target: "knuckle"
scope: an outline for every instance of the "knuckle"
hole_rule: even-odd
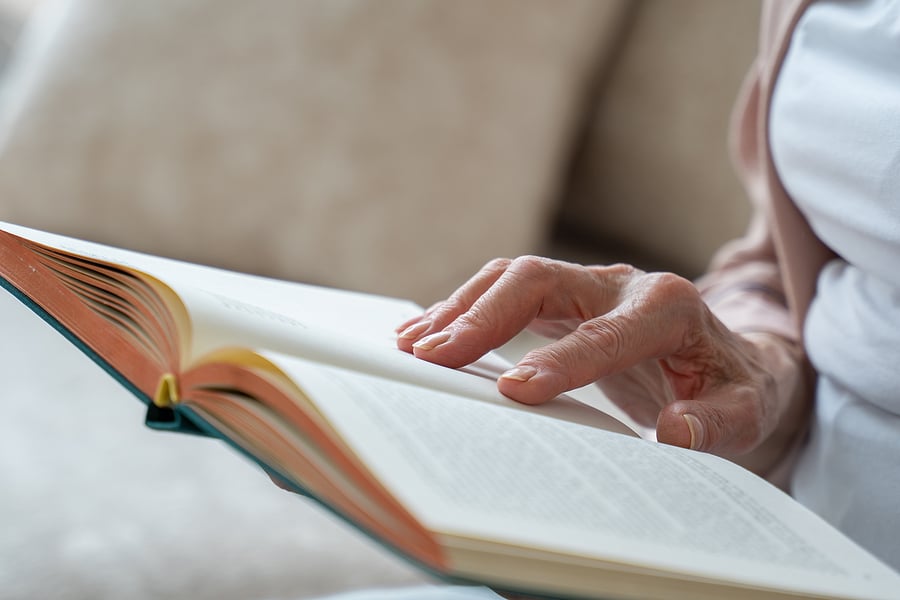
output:
[[[606,278],[612,278],[624,281],[640,277],[647,273],[629,264],[623,263],[614,263],[607,265],[601,265],[588,267],[589,271],[598,276]]]
[[[568,344],[552,344],[531,351],[526,356],[530,363],[543,365],[553,371],[560,392],[571,389],[582,385],[579,375],[582,370],[580,367],[583,359],[582,354],[578,348]]]
[[[523,279],[534,280],[544,280],[551,276],[557,271],[558,265],[554,260],[542,257],[530,255],[525,255],[514,259],[508,267],[508,271]]]
[[[508,268],[512,260],[504,258],[494,258],[486,263],[468,282],[453,292],[446,300],[436,303],[428,312],[434,319],[451,319],[466,312],[484,292],[484,287],[489,287],[491,283],[497,280]]]
[[[617,361],[621,355],[626,343],[624,331],[620,324],[614,320],[604,317],[598,317],[581,323],[575,330],[573,337],[584,347],[585,351],[608,363]]]
[[[480,330],[481,331],[488,331],[492,330],[498,325],[499,319],[494,313],[496,312],[477,305],[462,314],[453,322],[452,327],[456,328]]]
[[[486,263],[481,270],[485,272],[492,272],[492,273],[505,271],[509,266],[513,262],[507,258],[494,258]]]
[[[682,346],[691,346],[708,337],[713,324],[709,318],[711,314],[695,285],[690,281],[673,273],[648,273],[640,277],[638,298],[635,302],[640,305],[646,314],[662,317],[677,330],[683,333]]]
[[[700,299],[699,292],[692,282],[676,274],[667,272],[659,272],[645,274],[641,278],[650,293],[662,299],[672,302],[692,302]]]
[[[432,314],[434,318],[440,318],[448,315],[462,313],[467,309],[468,304],[463,293],[458,291],[442,302],[434,309]]]

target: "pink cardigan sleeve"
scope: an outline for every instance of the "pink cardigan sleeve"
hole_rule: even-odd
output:
[[[740,461],[784,487],[798,451],[802,444],[815,389],[814,375],[803,346],[803,323],[815,293],[816,281],[822,266],[834,256],[817,238],[781,184],[769,150],[768,114],[772,91],[794,27],[810,0],[769,0],[763,6],[759,53],[745,81],[733,114],[730,143],[735,166],[754,208],[754,215],[745,235],[723,247],[715,256],[708,272],[697,284],[706,301],[718,318],[735,332],[754,338],[763,350],[767,370],[775,380],[779,403],[779,427],[758,450]]]
[[[715,314],[734,331],[741,333],[750,332],[768,332],[799,342],[800,330],[798,320],[791,310],[786,291],[784,266],[778,252],[771,223],[770,198],[759,173],[756,135],[759,128],[757,121],[761,112],[760,99],[759,66],[754,64],[742,90],[735,109],[731,136],[732,152],[737,169],[754,204],[754,214],[745,235],[721,248],[714,257],[708,273],[696,283]]]
[[[724,246],[713,259],[709,273],[697,283],[708,303],[719,318],[737,332],[767,332],[800,344],[803,321],[815,291],[816,280],[822,267],[833,255],[817,238],[781,184],[769,150],[768,114],[772,91],[794,27],[810,0],[780,0],[765,2],[761,20],[759,53],[746,78],[733,113],[730,142],[734,164],[756,212],[744,237]]]

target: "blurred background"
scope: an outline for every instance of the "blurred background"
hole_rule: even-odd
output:
[[[586,262],[626,261],[693,277],[701,273],[716,248],[743,230],[750,210],[729,165],[726,137],[730,109],[756,48],[757,0],[260,0],[0,0],[0,220],[182,259],[301,281],[405,297],[427,304],[444,297],[490,258],[533,253]],[[5,296],[0,308],[5,415],[0,436],[0,598],[301,598],[345,587],[418,580],[419,576],[318,509],[275,489],[239,459],[206,440],[175,439],[141,430],[139,405]]]
[[[249,3],[232,0],[3,0],[4,70],[0,134],[0,218],[137,249],[281,277],[412,298],[424,304],[441,298],[491,257],[538,253],[584,260],[625,260],[695,276],[721,242],[742,232],[748,206],[729,166],[725,137],[730,108],[753,52],[759,3],[704,0],[496,0],[489,3],[404,0],[271,0]]]

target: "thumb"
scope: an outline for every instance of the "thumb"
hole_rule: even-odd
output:
[[[770,429],[767,425],[764,413],[760,408],[760,402],[753,397],[749,390],[737,390],[730,386],[728,391],[712,397],[674,402],[661,409],[657,422],[657,440],[663,443],[721,455],[739,455],[748,452],[756,447]]]

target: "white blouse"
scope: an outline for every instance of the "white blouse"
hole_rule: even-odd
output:
[[[821,0],[811,5],[798,23],[774,92],[769,125],[774,163],[784,185],[819,237],[841,257],[828,265],[819,276],[817,294],[810,309],[804,335],[810,358],[820,375],[812,436],[795,473],[792,491],[796,497],[895,568],[900,570],[900,0]]]

